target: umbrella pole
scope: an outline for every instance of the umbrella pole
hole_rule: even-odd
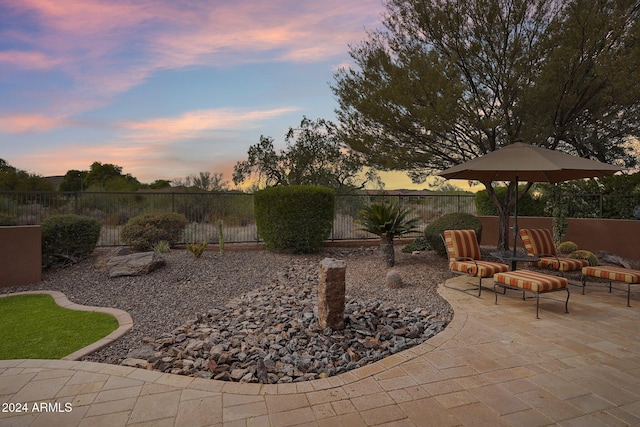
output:
[[[513,250],[513,257],[516,258],[517,254],[516,250],[517,248],[518,226],[518,176],[516,176],[515,181],[515,187],[514,194],[515,192],[514,218],[514,222],[513,231],[514,235]],[[512,262],[515,264],[515,261]],[[516,268],[511,268],[514,269]]]

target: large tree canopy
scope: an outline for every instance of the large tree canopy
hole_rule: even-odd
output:
[[[640,41],[639,6],[636,0],[573,0],[566,2],[551,0],[387,0],[383,28],[368,34],[366,39],[349,51],[356,66],[338,71],[332,88],[339,102],[337,113],[345,142],[353,149],[363,154],[369,165],[385,169],[407,170],[415,180],[518,141],[564,151],[577,155],[632,167],[638,161],[631,149],[630,138],[640,136]],[[514,200],[498,201],[489,183],[484,183],[505,222]]]
[[[53,187],[50,183],[40,176],[26,171],[15,168],[3,159],[0,158],[0,191],[52,191]]]
[[[363,169],[363,160],[358,153],[350,152],[338,137],[336,126],[332,122],[322,119],[314,121],[304,117],[298,128],[289,128],[285,137],[286,149],[276,152],[272,138],[261,136],[259,143],[250,147],[248,151],[248,159],[237,163],[234,168],[233,180],[236,185],[255,178],[258,182],[258,186],[297,185],[313,185],[329,187],[341,191],[364,187],[366,182],[377,178],[374,172],[370,172],[363,177],[361,173]]]

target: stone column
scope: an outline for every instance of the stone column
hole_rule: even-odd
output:
[[[338,260],[331,258],[325,258],[320,263],[320,268],[318,294],[318,314],[319,324],[323,329],[329,327],[335,330],[342,330],[344,327],[345,283],[346,263],[344,260]]]

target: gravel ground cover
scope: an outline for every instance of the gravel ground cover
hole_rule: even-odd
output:
[[[109,278],[103,266],[106,250],[98,250],[89,258],[76,265],[44,273],[42,282],[33,286],[2,289],[6,293],[40,289],[61,291],[72,301],[79,304],[118,308],[126,311],[133,317],[134,325],[131,331],[113,344],[89,356],[84,360],[120,364],[131,352],[197,319],[223,308],[231,301],[242,301],[244,295],[270,289],[273,284],[289,283],[293,287],[297,285],[317,285],[319,262],[327,256],[347,261],[346,284],[347,301],[352,300],[365,304],[374,301],[409,312],[417,310],[444,324],[448,323],[453,315],[450,305],[436,292],[438,285],[452,276],[447,267],[447,261],[432,252],[402,253],[399,245],[396,249],[396,269],[406,286],[400,289],[388,289],[385,284],[387,269],[379,256],[377,247],[337,248],[324,248],[319,254],[303,255],[280,254],[262,250],[229,250],[223,255],[213,251],[206,251],[199,260],[186,250],[175,249],[164,255],[166,266],[145,276]]]

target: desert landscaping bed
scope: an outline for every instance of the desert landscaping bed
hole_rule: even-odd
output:
[[[175,250],[163,255],[167,265],[145,276],[109,278],[104,266],[106,250],[98,250],[89,258],[74,266],[45,272],[42,282],[27,289],[53,289],[65,293],[70,300],[79,304],[112,307],[127,311],[134,320],[134,329],[115,343],[89,356],[85,360],[117,364],[123,363],[180,374],[234,381],[275,383],[306,380],[338,374],[367,364],[420,343],[442,330],[454,315],[449,305],[436,291],[438,285],[451,277],[445,260],[431,252],[405,253],[396,248],[396,269],[405,284],[401,289],[388,289],[385,284],[387,269],[379,258],[377,246],[352,248],[324,248],[320,254],[306,255],[277,254],[263,250],[227,251],[224,255],[208,250],[197,260],[187,250]],[[322,330],[317,323],[316,295],[320,260],[328,257],[345,260],[347,264],[345,326],[343,331]],[[4,288],[4,292],[18,292],[28,288]]]

